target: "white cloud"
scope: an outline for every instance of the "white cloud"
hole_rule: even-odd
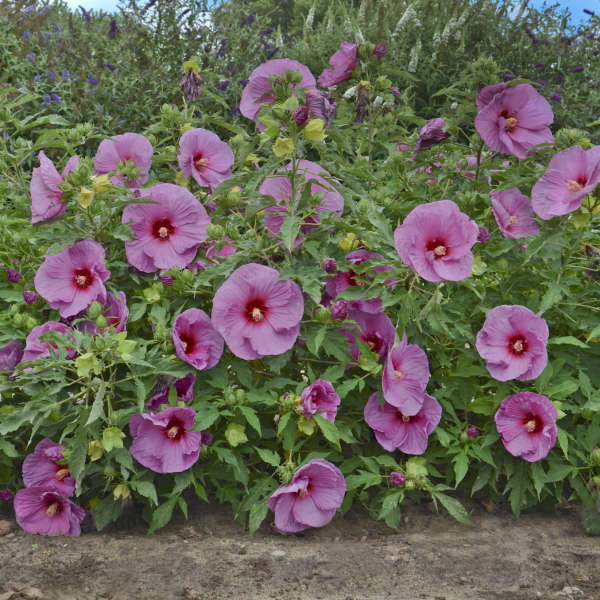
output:
[[[116,9],[118,4],[118,0],[66,0],[66,3],[73,9],[77,9],[79,5],[83,6],[86,10],[94,9],[98,10],[111,11]]]

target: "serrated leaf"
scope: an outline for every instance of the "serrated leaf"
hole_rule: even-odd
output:
[[[356,475],[350,475],[346,477],[347,491],[351,491],[360,487],[366,488],[378,485],[380,485],[382,481],[382,477],[378,474],[363,470],[362,470]]]
[[[85,466],[88,448],[88,437],[86,428],[82,425],[80,425],[77,430],[73,443],[70,447],[69,464],[69,470],[71,475],[77,482],[78,489],[80,489],[80,478]]]
[[[455,498],[439,492],[435,492],[433,495],[442,505],[453,518],[462,523],[467,524],[471,524],[469,516],[464,506]]]
[[[335,423],[328,420],[320,415],[316,414],[312,418],[316,421],[322,433],[327,440],[339,450],[341,449],[340,444],[339,437],[339,433]]]
[[[158,501],[156,489],[153,483],[148,481],[130,481],[129,485],[133,489],[140,495],[151,500],[156,507],[158,505]]]
[[[260,435],[262,435],[262,432],[260,422],[256,412],[252,408],[248,406],[240,405],[238,408],[250,426]]]
[[[106,382],[102,379],[95,395],[93,403],[87,420],[86,425],[87,426],[93,423],[100,418],[104,416],[104,398],[106,390]]]
[[[584,342],[572,336],[563,336],[561,337],[551,338],[548,343],[556,345],[571,345],[583,348],[589,348],[589,346]]]
[[[258,447],[255,447],[255,449],[262,461],[275,467],[279,466],[280,462],[281,462],[281,458],[278,453],[271,450]]]
[[[469,461],[467,455],[463,453],[459,453],[459,454],[455,456],[453,460],[454,466],[455,477],[456,479],[455,483],[455,487],[457,487],[463,479],[468,471]]]
[[[177,497],[175,496],[170,498],[156,509],[153,513],[148,534],[150,534],[166,525],[170,520],[172,516],[175,505],[177,501]]]
[[[265,501],[261,501],[263,502],[258,502],[252,505],[249,515],[249,532],[251,536],[253,535],[260,526],[266,517],[268,513],[268,507]]]
[[[561,285],[555,282],[552,282],[542,298],[539,309],[536,315],[540,316],[546,311],[557,303],[558,303],[562,296],[563,291]]]

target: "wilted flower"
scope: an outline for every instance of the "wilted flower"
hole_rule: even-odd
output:
[[[40,166],[33,169],[30,186],[31,200],[32,223],[37,223],[62,215],[66,209],[66,203],[62,202],[63,192],[59,186],[68,174],[79,166],[79,157],[75,156],[71,157],[67,163],[61,176],[50,159],[48,159],[43,151],[39,151],[38,156]]]
[[[109,27],[109,38],[113,40],[116,36],[118,31],[117,26],[116,19],[112,18],[110,22]]]
[[[488,229],[487,228],[483,226],[479,226],[479,229],[477,238],[477,242],[483,244],[484,244],[488,242],[490,238],[490,234]]]
[[[193,68],[189,68],[185,73],[180,85],[184,95],[186,102],[192,102],[201,96],[202,90],[202,78]]]
[[[0,371],[12,371],[16,365],[20,362],[23,356],[23,348],[21,343],[17,340],[13,340],[6,345],[0,348]]]
[[[298,469],[289,483],[279,487],[267,501],[268,508],[275,513],[275,525],[280,531],[291,532],[297,532],[312,527],[320,527],[329,523],[342,503],[346,492],[346,483],[340,470],[330,462],[319,458],[312,460]]]
[[[478,225],[462,212],[454,202],[445,200],[420,205],[411,211],[394,233],[395,247],[403,263],[412,268],[424,279],[434,282],[447,280],[458,281],[465,279],[471,275],[474,258],[471,249],[477,240],[479,230]]]
[[[333,386],[328,380],[318,379],[303,390],[301,394],[301,398],[305,418],[310,419],[315,413],[333,422],[337,414],[338,406],[340,403],[340,399]]]
[[[8,280],[12,283],[18,283],[22,278],[22,274],[16,269],[8,268],[7,271],[7,276]]]
[[[89,85],[93,86],[97,86],[99,82],[97,81],[99,80],[95,79],[92,73],[88,73],[88,77],[87,80]]]
[[[317,81],[319,86],[326,88],[336,85],[351,78],[354,71],[358,64],[357,51],[357,44],[348,42],[341,42],[339,50],[334,53],[328,61],[332,68],[323,70]]]
[[[175,473],[185,471],[198,461],[200,449],[202,433],[198,431],[191,431],[195,423],[196,411],[189,407],[170,407],[158,413],[145,413],[133,415],[130,420],[129,427],[133,441],[130,448],[131,455],[143,466],[157,473]]]
[[[1,489],[3,490],[0,490],[0,502],[5,502],[7,503],[12,501],[13,499],[13,493],[9,490],[5,489]]]
[[[122,217],[122,223],[132,222],[131,226],[135,241],[124,242],[128,262],[139,270],[145,272],[170,269],[175,266],[186,267],[193,259],[201,243],[207,239],[206,228],[210,221],[207,212],[193,194],[184,188],[170,183],[163,183],[144,189],[143,196],[156,202],[156,204],[131,204],[125,207]]]
[[[574,146],[558,153],[552,157],[546,171],[532,189],[532,208],[540,218],[547,220],[557,216],[567,214],[579,209],[584,198],[593,191],[600,181],[600,146],[596,146],[588,150],[584,150],[578,146]]]
[[[515,379],[522,381],[534,379],[541,374],[547,363],[547,353],[546,346],[548,341],[549,331],[545,320],[537,316],[528,308],[518,305],[500,305],[489,311],[482,328],[477,334],[476,347],[479,354],[486,362],[486,366],[492,377],[500,381]]]
[[[504,237],[513,238],[522,238],[536,236],[539,232],[539,227],[535,221],[531,201],[529,197],[521,193],[517,187],[514,187],[509,189],[491,193],[492,212]]]
[[[551,100],[556,101],[561,101],[562,99],[562,98],[561,94],[555,91],[550,97]]]
[[[305,125],[309,120],[310,114],[310,110],[308,106],[304,105],[297,108],[293,115],[293,118],[297,125],[300,126]]]
[[[331,258],[326,258],[322,263],[322,267],[325,272],[331,274],[335,273],[337,270],[337,262],[335,259]]]
[[[571,72],[576,73],[584,71],[585,68],[582,64],[571,69]]]
[[[445,124],[445,120],[440,117],[434,119],[428,120],[419,132],[418,138],[414,150],[415,154],[419,153],[420,151],[438,143],[449,137],[449,134],[443,131]]]
[[[197,128],[184,133],[179,142],[178,162],[183,174],[188,179],[191,175],[201,187],[208,187],[211,192],[221,183],[231,177],[231,170],[234,160],[232,149],[214,133],[202,128]]]
[[[26,344],[24,353],[22,358],[22,362],[32,361],[38,358],[50,356],[50,352],[49,347],[57,348],[55,344],[51,342],[41,342],[40,337],[51,331],[55,331],[63,335],[67,335],[72,339],[71,333],[72,329],[64,324],[54,321],[48,321],[42,325],[34,327],[26,338]],[[70,359],[74,357],[76,353],[73,349],[67,348],[67,358]]]
[[[194,374],[190,373],[183,378],[177,379],[171,384],[176,388],[177,398],[177,402],[183,402],[188,403],[193,400],[193,391],[196,378]],[[167,386],[165,389],[153,395],[147,402],[146,407],[153,412],[160,410],[162,404],[169,405],[169,394],[171,386]]]
[[[125,184],[130,187],[138,187],[146,183],[149,178],[149,172],[152,160],[153,148],[150,142],[145,136],[135,133],[125,133],[102,141],[99,146],[94,161],[94,172],[99,175],[111,172],[117,171],[119,164],[131,160],[139,171],[139,176],[134,182],[124,176],[117,174],[111,177],[110,181],[117,186]]]
[[[405,415],[398,409],[385,401],[382,409],[378,397],[378,393],[373,393],[364,407],[364,418],[368,425],[373,429],[378,443],[386,450],[391,452],[397,449],[407,454],[419,455],[424,453],[428,444],[428,437],[437,426],[441,417],[442,408],[435,398],[425,393],[422,406],[418,413],[412,416]]]
[[[54,489],[69,498],[73,493],[75,488],[75,480],[71,475],[68,465],[58,464],[64,460],[63,453],[64,447],[46,438],[37,444],[33,452],[26,457],[23,463],[22,469],[23,481],[27,487],[40,486],[49,489]]]
[[[380,42],[382,43],[377,44],[374,49],[372,54],[378,58],[380,60],[381,60],[386,56],[387,50],[387,46],[385,42]]]
[[[404,485],[405,481],[405,475],[401,472],[395,471],[390,474],[390,484],[395,487],[401,487]]]
[[[558,416],[557,410],[547,397],[533,392],[521,392],[505,398],[495,416],[496,426],[506,450],[514,456],[521,457],[528,462],[535,462],[544,458],[555,444],[557,436],[556,420]]]
[[[225,340],[231,351],[240,358],[251,360],[265,356],[282,354],[291,348],[297,339],[304,306],[302,291],[296,283],[290,280],[279,280],[279,272],[267,266],[251,263],[237,268],[217,291],[213,297],[212,320],[215,327]]]
[[[186,310],[176,317],[172,330],[172,337],[176,355],[183,361],[191,365],[198,370],[205,370],[214,367],[220,360],[223,351],[224,341],[205,312],[199,309],[192,308]]]

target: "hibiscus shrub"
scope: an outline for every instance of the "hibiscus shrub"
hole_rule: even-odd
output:
[[[400,525],[402,504],[431,500],[462,522],[470,520],[461,498],[506,498],[515,514],[536,505],[580,500],[585,530],[600,533],[600,370],[599,280],[600,146],[592,147],[586,132],[553,130],[553,110],[531,83],[517,79],[483,87],[473,76],[460,82],[460,107],[424,123],[385,75],[386,47],[345,42],[331,58],[322,58],[320,78],[295,59],[270,59],[251,73],[242,93],[243,126],[227,117],[229,110],[198,113],[185,102],[161,108],[143,130],[111,136],[54,134],[49,120],[32,121],[25,108],[35,98],[27,91],[10,88],[2,117],[5,208],[1,233],[0,465],[1,501],[13,499],[17,522],[29,533],[78,535],[86,509],[100,530],[119,517],[124,503],[133,499],[153,532],[167,523],[176,508],[186,514],[192,497],[231,504],[235,518],[253,533],[268,516],[278,530],[293,532],[324,525],[356,503],[393,528]],[[197,64],[185,64],[188,88],[196,88]],[[17,135],[29,127],[35,146]]]

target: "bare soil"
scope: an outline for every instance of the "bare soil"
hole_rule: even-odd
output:
[[[143,526],[84,534],[79,538],[49,538],[28,535],[17,528],[0,537],[0,600],[42,598],[46,600],[244,600],[265,599],[288,600],[539,600],[600,600],[600,539],[586,536],[573,509],[550,513],[531,512],[517,520],[503,510],[489,513],[478,505],[471,507],[473,526],[464,526],[436,513],[427,505],[405,509],[403,526],[396,532],[356,511],[335,519],[329,526],[299,535],[283,536],[272,531],[267,523],[252,538],[234,522],[228,509],[205,505],[193,507],[188,521],[177,521],[149,537]]]

